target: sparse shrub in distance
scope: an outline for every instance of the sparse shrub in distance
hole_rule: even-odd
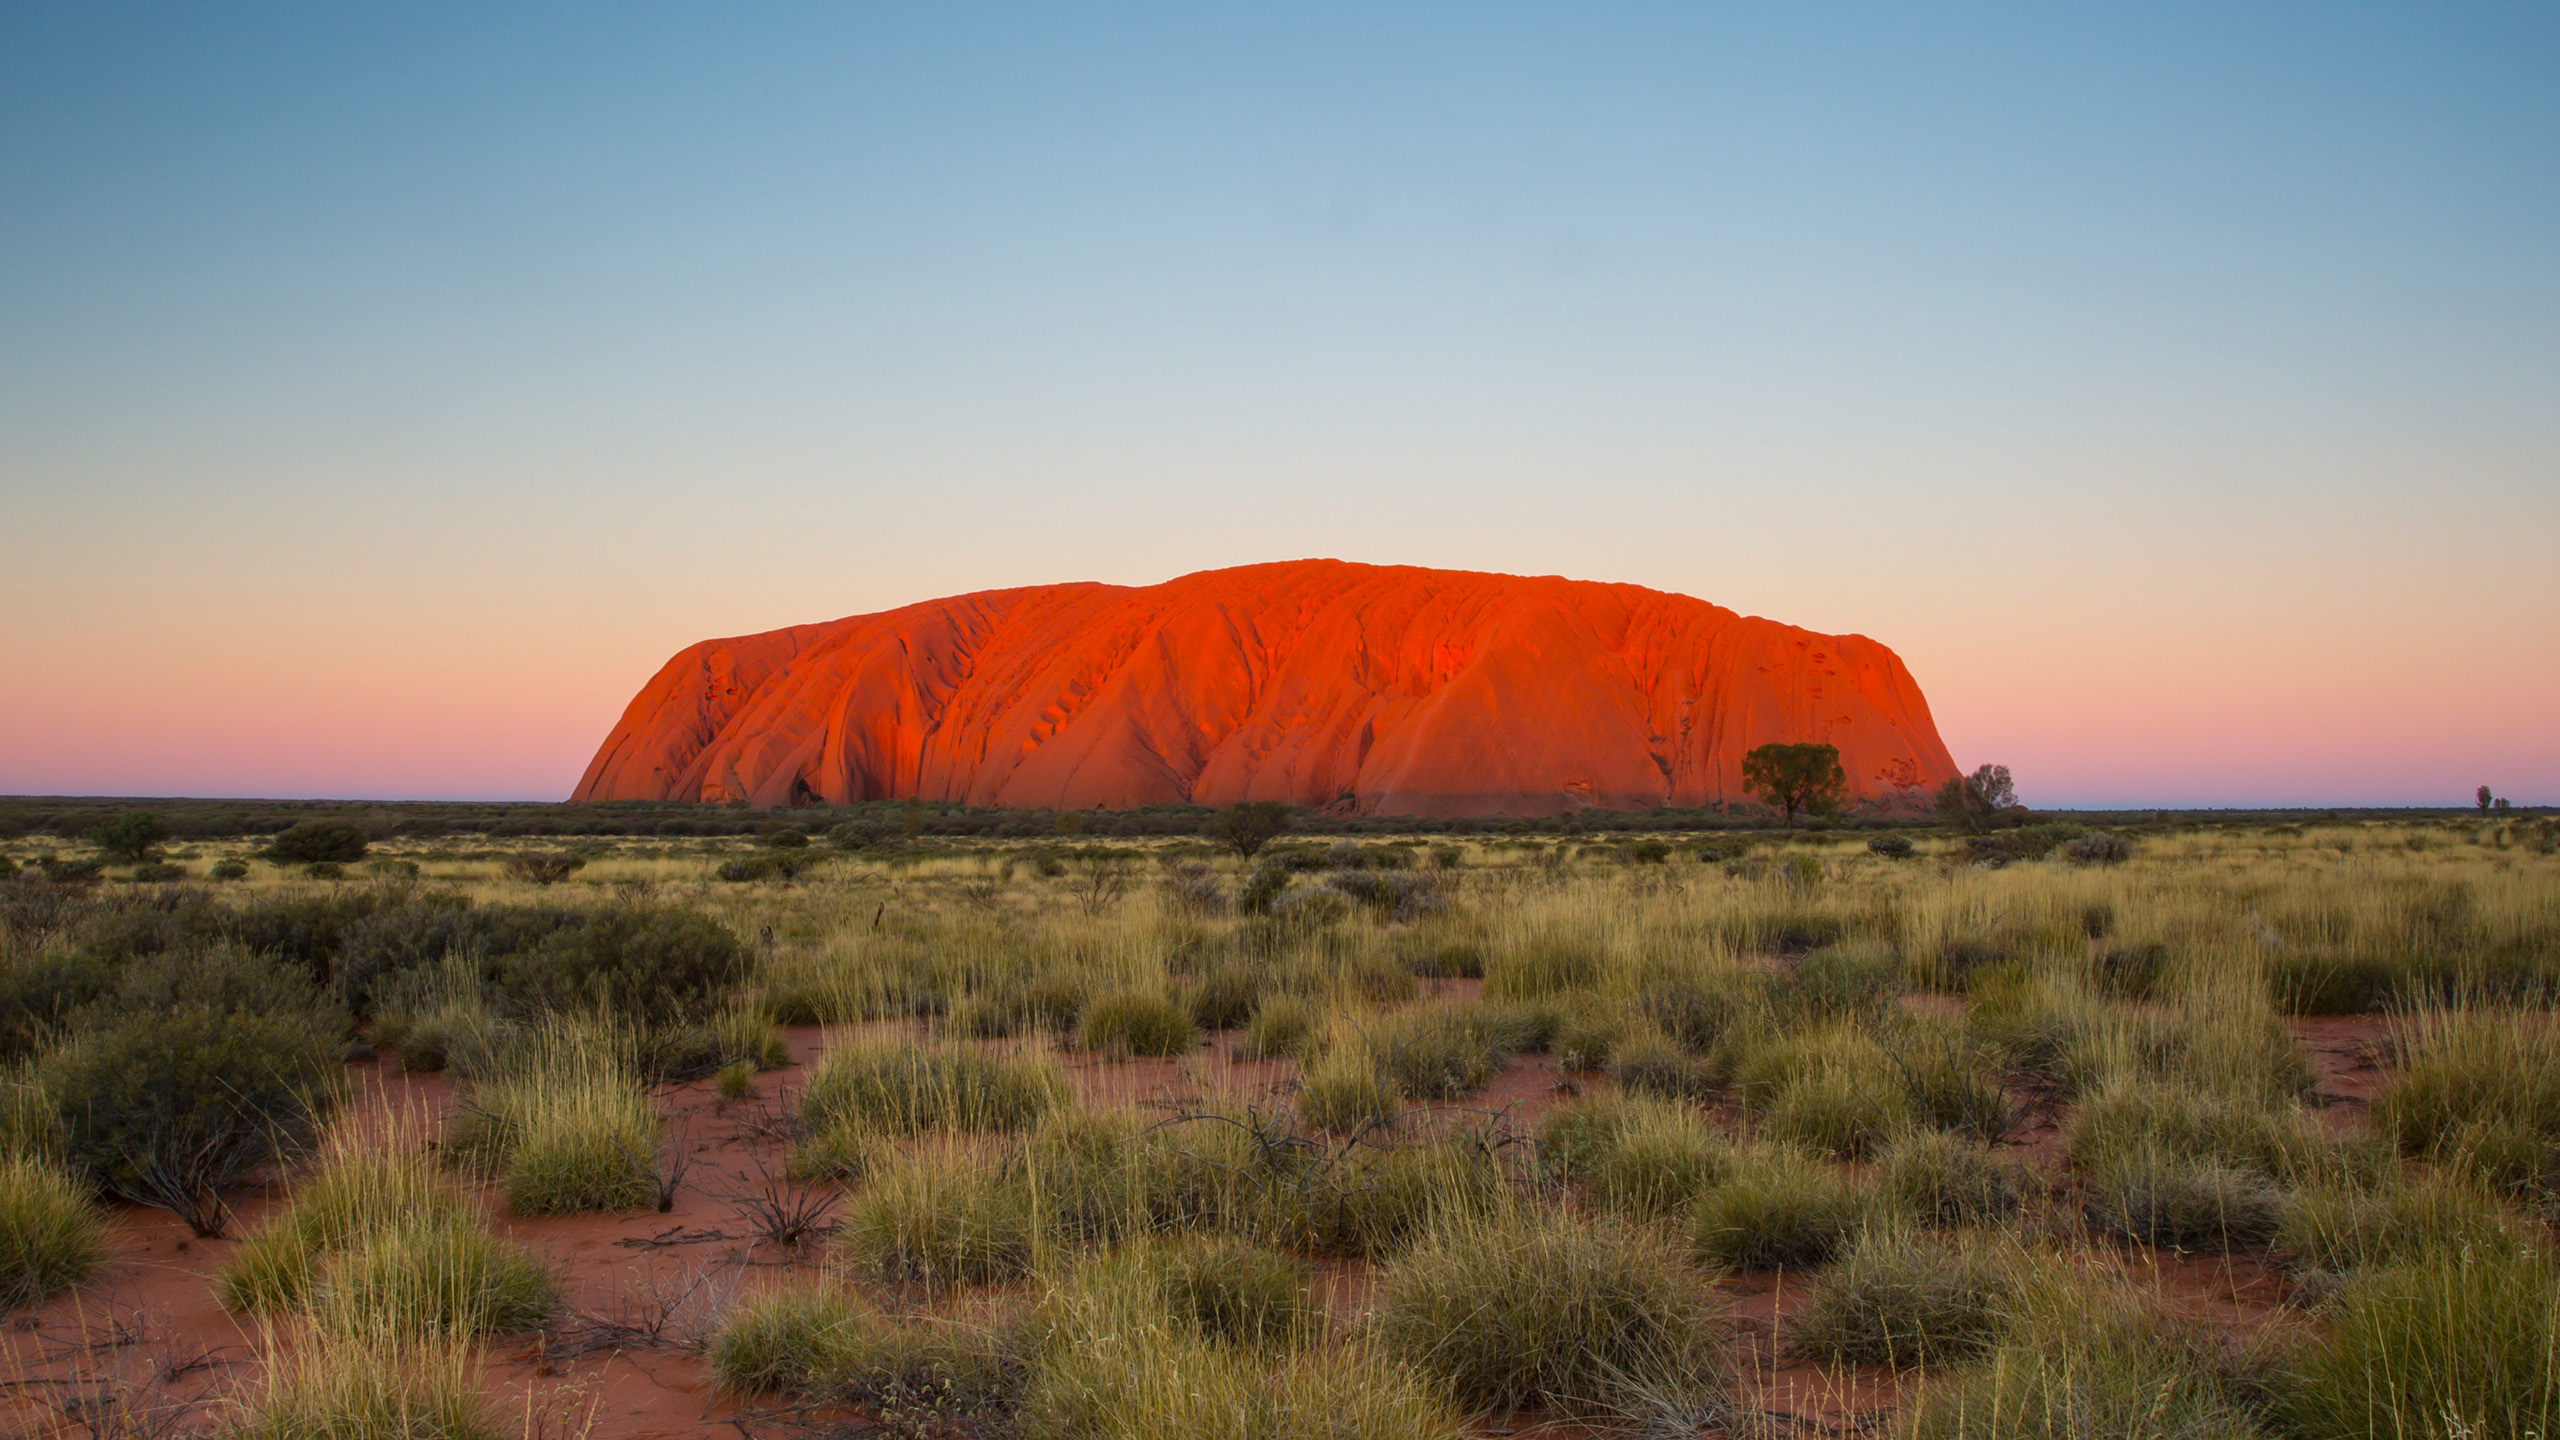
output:
[[[1198,917],[1222,913],[1229,905],[1226,892],[1216,873],[1206,865],[1191,861],[1177,861],[1166,866],[1162,889],[1166,904],[1177,915]]]
[[[127,878],[134,883],[173,883],[184,880],[188,874],[183,867],[175,864],[155,862],[136,865]]]
[[[504,873],[510,877],[544,887],[562,882],[586,863],[583,857],[567,852],[520,851],[509,855],[503,864]]]
[[[869,1041],[829,1049],[811,1072],[802,1101],[802,1120],[813,1132],[844,1121],[884,1134],[912,1134],[929,1131],[1016,1131],[1028,1129],[1068,1099],[1067,1083],[1054,1062],[1041,1055],[995,1056],[967,1046],[924,1046],[888,1041]]]
[[[786,824],[775,823],[762,828],[758,834],[758,843],[767,848],[777,850],[797,850],[808,846],[808,835],[800,829]]]
[[[2133,842],[2125,837],[2108,831],[2095,831],[2067,842],[2061,848],[2066,859],[2078,865],[2115,865],[2131,859],[2135,848]]]
[[[251,869],[245,860],[226,857],[210,866],[208,872],[210,878],[220,881],[235,881],[245,878]]]
[[[100,822],[90,830],[88,837],[109,861],[130,864],[145,864],[154,858],[160,845],[171,837],[172,832],[166,823],[150,810],[132,809]]]
[[[711,1009],[743,978],[747,960],[734,935],[712,918],[681,906],[614,905],[586,912],[575,924],[554,930],[526,949],[499,959],[494,966],[498,992],[520,1003],[553,1011],[586,1011],[601,1007],[644,1027],[661,1025]]]
[[[333,861],[316,861],[303,866],[302,873],[305,878],[328,880],[342,880],[348,877],[343,864]]]
[[[0,1155],[0,1314],[25,1306],[83,1281],[105,1257],[105,1221],[74,1179],[54,1163],[32,1154]]]
[[[1936,814],[1942,822],[1973,834],[1989,829],[2004,812],[2017,805],[2014,783],[2007,766],[1985,764],[1969,775],[1951,778],[1941,787],[1936,798]]]
[[[1722,1179],[1702,1192],[1689,1210],[1688,1227],[1692,1249],[1706,1261],[1740,1270],[1766,1270],[1824,1264],[1848,1245],[1879,1209],[1867,1184],[1848,1178],[1812,1158],[1782,1146],[1762,1145],[1738,1151]]]
[[[2015,1279],[2016,1260],[1992,1242],[1920,1234],[1897,1228],[1867,1230],[1834,1264],[1815,1278],[1810,1303],[1786,1325],[1787,1340],[1798,1353],[1831,1364],[1883,1364],[1899,1370],[1943,1364],[1989,1351],[2006,1333]]]
[[[1224,807],[1211,819],[1208,835],[1221,847],[1229,850],[1248,862],[1266,845],[1288,829],[1291,817],[1289,807],[1278,801],[1244,801]]]
[[[1580,1414],[1623,1412],[1684,1398],[1705,1408],[1719,1396],[1728,1378],[1715,1350],[1724,1328],[1713,1288],[1657,1232],[1608,1220],[1586,1223],[1559,1211],[1523,1204],[1437,1227],[1387,1270],[1381,1281],[1375,1334],[1389,1352],[1444,1383],[1462,1404],[1508,1412],[1534,1405]]]
[[[1977,1225],[1993,1223],[2015,1215],[2022,1201],[2012,1171],[1993,1159],[1981,1145],[1942,1131],[1924,1130],[1905,1135],[1878,1158],[1878,1186],[1890,1209],[1930,1225]]]
[[[1291,875],[1285,868],[1267,864],[1254,868],[1237,896],[1238,913],[1247,916],[1267,915],[1291,884]]]
[[[1198,1034],[1190,1017],[1158,991],[1124,990],[1095,999],[1086,1006],[1077,1026],[1076,1042],[1080,1048],[1116,1058],[1180,1056],[1197,1048]]]
[[[1890,860],[1906,859],[1915,852],[1913,842],[1907,837],[1895,833],[1871,838],[1867,847],[1871,853]]]
[[[2294,1435],[2526,1437],[2560,1435],[2560,1265],[2540,1245],[2512,1244],[2440,1249],[2350,1276],[2324,1307],[2319,1334],[2304,1348],[2281,1387],[2279,1418]]]
[[[339,820],[313,819],[299,822],[274,837],[264,851],[265,857],[277,864],[349,863],[363,859],[369,848],[369,841],[364,831],[352,823]]]

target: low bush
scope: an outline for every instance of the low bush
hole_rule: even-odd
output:
[[[812,1070],[801,1103],[802,1120],[814,1133],[842,1123],[879,1133],[903,1135],[932,1131],[1016,1131],[1028,1129],[1068,1099],[1066,1080],[1054,1062],[1041,1055],[995,1056],[967,1046],[870,1041],[830,1049]]]
[[[1688,1211],[1688,1234],[1692,1250],[1707,1262],[1740,1270],[1770,1270],[1826,1263],[1843,1249],[1879,1213],[1877,1198],[1865,1183],[1849,1178],[1810,1157],[1783,1146],[1761,1145],[1738,1152],[1724,1177],[1701,1193]]]
[[[1866,1231],[1837,1261],[1814,1280],[1810,1302],[1785,1326],[1788,1343],[1806,1357],[1833,1364],[1879,1364],[1901,1369],[1944,1364],[1987,1352],[2005,1335],[2016,1281],[2016,1258],[1991,1241],[1957,1241],[1896,1229]]]
[[[306,1147],[338,1096],[340,1022],[318,1008],[282,1011],[225,1008],[216,1000],[165,1010],[103,1017],[39,1060],[35,1081],[55,1110],[64,1159],[108,1195],[173,1210],[199,1235],[219,1235],[225,1219],[224,1192]]]
[[[285,1211],[239,1245],[216,1278],[216,1291],[228,1309],[248,1314],[268,1314],[307,1303],[322,1262],[370,1236],[400,1225],[469,1219],[474,1213],[471,1203],[436,1173],[423,1131],[398,1124],[378,1135],[343,1129],[329,1141],[312,1172],[294,1191]]]
[[[277,1350],[260,1385],[225,1417],[219,1433],[227,1440],[386,1440],[390,1437],[433,1437],[437,1440],[498,1440],[507,1433],[493,1418],[483,1398],[475,1359],[468,1349],[451,1341],[402,1340],[388,1335],[323,1328]]]
[[[1418,1007],[1395,1018],[1378,1041],[1384,1066],[1401,1094],[1422,1101],[1448,1101],[1482,1088],[1492,1080],[1511,1051],[1485,1007],[1477,1005],[1432,1004]]]
[[[1611,1050],[1606,1073],[1616,1085],[1630,1093],[1674,1099],[1703,1099],[1713,1094],[1718,1087],[1714,1069],[1708,1061],[1689,1053],[1670,1038],[1657,1034],[1635,1034]]]
[[[575,925],[555,930],[524,950],[503,956],[493,965],[497,993],[515,1003],[545,1010],[606,1010],[643,1027],[663,1025],[712,1010],[745,977],[745,956],[735,937],[714,919],[678,906],[615,905],[586,912]]]
[[[2320,1332],[2300,1353],[2281,1387],[2280,1420],[2296,1435],[2529,1437],[2560,1434],[2560,1265],[2538,1244],[2446,1248],[2360,1272],[2349,1279],[2324,1308]]]
[[[1585,1223],[1565,1213],[1533,1206],[1514,1206],[1436,1227],[1382,1276],[1374,1331],[1385,1350],[1443,1383],[1462,1404],[1510,1412],[1532,1405],[1581,1414],[1625,1412],[1684,1397],[1709,1406],[1727,1379],[1716,1349],[1723,1336],[1722,1308],[1709,1284],[1655,1231],[1608,1220]]]
[[[1282,1343],[1301,1333],[1316,1317],[1305,1296],[1305,1266],[1283,1254],[1230,1236],[1175,1240],[1154,1246],[1149,1257],[1169,1312],[1211,1338],[1244,1344]]]
[[[298,822],[273,838],[263,852],[266,858],[277,864],[348,863],[363,859],[369,848],[369,838],[361,828],[347,821],[316,819]]]
[[[1904,1136],[1878,1157],[1877,1176],[1881,1196],[1891,1209],[1928,1225],[1978,1225],[1998,1222],[2017,1213],[2022,1199],[2012,1171],[1992,1158],[1982,1147],[1946,1132],[1923,1131]]]
[[[2070,1128],[2069,1155],[2074,1166],[2093,1172],[2125,1160],[2171,1155],[2232,1168],[2270,1180],[2303,1181],[2369,1167],[2371,1162],[2329,1134],[2307,1113],[2292,1104],[2272,1104],[2247,1095],[2216,1095],[2189,1085],[2130,1082],[2112,1085],[2084,1101]]]
[[[81,1283],[105,1257],[105,1221],[71,1175],[49,1161],[30,1155],[0,1155],[0,1313],[14,1310]]]
[[[1700,1192],[1724,1178],[1731,1165],[1731,1146],[1692,1110],[1677,1103],[1632,1098],[1618,1109],[1614,1122],[1588,1167],[1592,1197],[1603,1208],[1638,1219],[1653,1219],[1685,1212]]]
[[[1876,837],[1867,843],[1870,852],[1886,859],[1906,859],[1914,852],[1913,842],[1905,836],[1890,834]]]
[[[1180,1056],[1197,1049],[1198,1037],[1192,1018],[1158,991],[1124,990],[1092,1000],[1077,1023],[1076,1042],[1080,1048],[1115,1058]]]
[[[557,1290],[547,1269],[522,1248],[490,1233],[475,1215],[409,1221],[368,1234],[323,1266],[314,1292],[321,1317],[359,1316],[369,1333],[385,1330],[467,1339],[526,1330],[539,1325],[557,1306]]]
[[[2072,863],[2083,866],[2120,864],[2132,858],[2136,847],[2129,838],[2107,831],[2094,831],[2064,843],[2061,847],[2064,857]]]
[[[2406,1178],[2395,1176],[2377,1188],[2335,1184],[2318,1185],[2288,1199],[2273,1248],[2291,1266],[2299,1270],[2340,1272],[2448,1251],[2511,1248],[2526,1243],[2526,1223],[2461,1177],[2435,1175]]]

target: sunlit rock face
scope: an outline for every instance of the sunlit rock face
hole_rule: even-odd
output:
[[[1861,636],[1820,635],[1678,595],[1627,585],[1312,560],[1199,572],[1143,589],[1079,582],[975,593],[874,614],[695,644],[676,655],[641,689],[589,764],[573,798],[781,805],[913,797],[1017,808],[1091,808],[1274,799],[1301,806],[1420,817],[1511,816],[1744,802],[1741,757],[1763,742],[1817,740],[1839,747],[1854,802],[1913,807],[1956,771],[1916,683],[1890,648]]]

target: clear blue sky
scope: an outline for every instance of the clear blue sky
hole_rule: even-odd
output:
[[[1084,578],[1143,583],[1211,565],[1315,555],[1636,581],[1896,646],[1927,689],[1960,762],[2008,761],[2031,803],[2461,801],[2475,784],[2560,803],[2560,10],[2547,7],[1551,7],[1125,8],[14,7],[0,9],[0,787],[0,791],[559,795],[647,672],[684,642],[995,585]]]

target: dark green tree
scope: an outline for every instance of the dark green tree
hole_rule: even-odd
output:
[[[1790,826],[1799,813],[1829,814],[1839,809],[1845,797],[1846,778],[1836,746],[1819,743],[1774,743],[1758,746],[1746,754],[1741,767],[1744,784],[1754,797],[1782,812]]]
[[[369,846],[365,832],[354,824],[341,820],[316,819],[301,821],[274,837],[265,851],[266,858],[278,864],[331,862],[344,863],[363,858]]]
[[[1936,800],[1937,815],[1945,823],[1975,834],[1989,829],[2003,812],[2017,805],[2014,782],[2006,766],[1985,764],[1970,775],[1951,778],[1941,787]]]
[[[2477,788],[2476,799],[2479,810],[2485,815],[2492,809],[2493,797],[2491,787],[2483,785]]]
[[[170,838],[172,831],[158,816],[147,810],[134,809],[125,811],[94,826],[88,836],[110,860],[128,863],[146,863],[154,857],[161,842]]]
[[[1290,822],[1290,807],[1278,801],[1246,801],[1227,806],[1213,817],[1208,828],[1209,838],[1248,861],[1273,839],[1288,829]]]

